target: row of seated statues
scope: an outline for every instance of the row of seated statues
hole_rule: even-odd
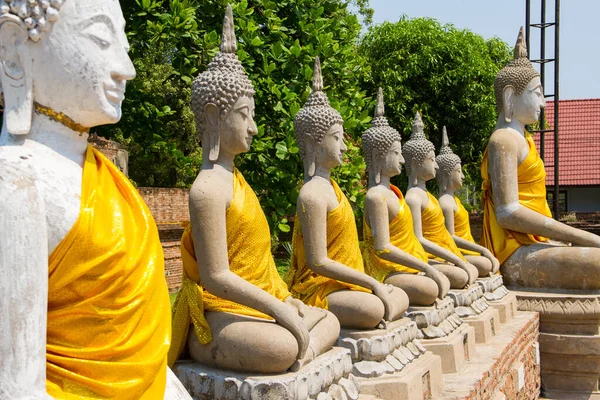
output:
[[[234,163],[235,156],[248,151],[258,130],[254,120],[254,88],[238,58],[231,6],[226,10],[220,51],[192,84],[192,105],[203,153],[202,168],[190,191],[190,225],[182,236],[183,283],[171,313],[158,232],[150,212],[130,182],[105,157],[86,143],[90,127],[119,122],[126,81],[134,78],[120,5],[117,0],[11,0],[0,4],[0,77],[4,114],[0,146],[0,372],[0,399],[86,398],[160,399],[173,376],[167,367],[186,355],[201,364],[226,370],[267,373],[299,370],[336,344],[341,329],[372,330],[402,318],[410,305],[429,306],[452,290],[468,287],[478,279],[501,271],[510,285],[575,289],[599,289],[600,238],[552,220],[545,198],[544,167],[524,126],[535,121],[544,102],[539,76],[527,59],[522,31],[517,41],[514,60],[498,74],[495,86],[499,118],[482,162],[484,221],[482,245],[476,244],[470,232],[468,214],[455,194],[463,179],[461,161],[451,150],[445,129],[439,155],[425,135],[423,122],[417,112],[410,139],[405,143],[384,116],[383,92],[379,90],[375,118],[361,139],[369,177],[363,222],[365,244],[361,252],[352,206],[331,176],[331,170],[344,162],[345,143],[342,117],[330,104],[324,89],[319,58],[315,60],[312,94],[294,119],[294,132],[304,166],[304,181],[298,197],[290,268],[284,279],[279,276],[272,256],[269,227],[256,195]],[[389,181],[400,173],[404,164],[410,182],[405,195]],[[438,176],[439,200],[426,190],[426,182]],[[559,275],[565,261],[578,267]]]

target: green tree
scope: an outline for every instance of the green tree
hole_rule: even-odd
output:
[[[356,44],[361,28],[358,18],[348,7],[353,6],[368,20],[373,11],[368,8],[368,0],[243,0],[232,3],[238,42],[238,55],[256,89],[256,120],[259,132],[255,138],[250,152],[240,156],[236,163],[258,195],[274,233],[290,231],[287,218],[295,213],[295,205],[302,174],[302,166],[293,134],[293,117],[308,99],[315,55],[321,57],[326,90],[333,106],[342,114],[349,144],[348,163],[336,170],[335,175],[353,203],[362,203],[364,164],[356,141],[371,120],[367,110],[373,101],[358,84],[369,71],[365,58],[357,55]],[[202,162],[189,105],[191,83],[219,50],[222,22],[228,0],[126,0],[121,2],[128,23],[127,29],[138,77],[127,87],[127,98],[123,106],[123,120],[117,125],[102,128],[98,134],[127,143],[130,152],[131,177],[139,186],[190,186]]]
[[[429,138],[439,149],[442,127],[447,126],[450,141],[455,153],[462,158],[467,183],[479,188],[481,180],[479,169],[483,151],[496,122],[496,117],[493,84],[497,72],[508,62],[510,54],[507,44],[497,38],[488,40],[468,30],[460,30],[450,25],[442,25],[435,20],[427,18],[408,19],[405,15],[396,23],[386,23],[371,28],[360,44],[360,54],[366,57],[371,67],[370,76],[364,83],[369,92],[374,93],[378,86],[384,89],[386,112],[392,126],[396,127],[407,140],[411,130],[411,123],[417,110],[421,112]]]

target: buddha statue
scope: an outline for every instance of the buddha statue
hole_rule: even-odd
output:
[[[161,399],[173,397],[165,393],[167,378],[167,353],[170,342],[170,305],[164,273],[164,259],[156,225],[149,210],[129,180],[106,158],[87,143],[89,127],[119,122],[126,82],[135,77],[135,70],[127,52],[129,47],[124,30],[125,21],[118,0],[12,0],[0,2],[0,78],[4,109],[0,146],[0,345],[0,399],[97,398]]]
[[[379,281],[401,288],[406,292],[410,300],[410,305],[425,306],[433,305],[437,297],[444,298],[450,286],[448,279],[440,272],[428,264],[428,255],[414,233],[411,211],[399,189],[390,183],[390,178],[401,173],[401,167],[404,162],[401,152],[401,137],[398,131],[390,126],[384,114],[383,92],[379,87],[375,116],[371,126],[362,136],[362,146],[369,177],[369,184],[366,196],[363,227],[365,243],[363,253],[366,273]]]
[[[406,161],[405,167],[409,176],[408,190],[405,197],[412,214],[414,231],[421,244],[427,253],[430,263],[448,278],[453,289],[461,289],[470,284],[474,283],[478,275],[477,268],[467,261],[458,248],[451,235],[446,229],[442,210],[436,198],[426,189],[426,182],[434,178],[438,167],[435,157],[435,149],[433,143],[426,139],[423,122],[418,111],[412,125],[412,131],[410,139],[403,145],[402,153]]]
[[[482,204],[485,211],[481,244],[489,249],[500,262],[502,274],[507,285],[527,287],[596,290],[600,288],[600,236],[568,226],[553,219],[546,200],[545,171],[543,162],[539,156],[530,133],[526,129],[526,125],[536,122],[545,103],[540,77],[528,59],[523,29],[521,28],[514,50],[514,59],[498,73],[494,85],[497,108],[499,115],[495,131],[490,137],[482,162]],[[572,244],[570,246],[552,241]]]
[[[456,190],[462,187],[463,177],[461,160],[450,148],[446,127],[444,125],[442,136],[442,145],[436,160],[439,167],[437,175],[439,190],[439,202],[443,212],[446,228],[451,235],[466,260],[476,267],[479,273],[479,277],[487,277],[490,272],[495,273],[499,270],[499,262],[488,249],[476,243],[471,233],[469,215],[461,201],[455,194]]]
[[[400,289],[383,283],[364,273],[364,267],[359,245],[354,213],[347,198],[330,175],[333,168],[342,164],[346,146],[344,142],[343,120],[338,112],[330,106],[327,96],[324,92],[319,57],[315,61],[312,92],[305,106],[296,115],[294,121],[294,132],[304,164],[305,179],[297,200],[297,216],[295,220],[291,264],[286,280],[293,295],[307,304],[327,309],[335,314],[343,328],[358,329],[375,329],[382,320],[393,321],[403,316],[408,306],[408,296]]]
[[[324,310],[308,306],[291,296],[285,283],[278,274],[271,251],[271,237],[267,221],[254,192],[234,165],[234,156],[249,151],[257,129],[254,119],[254,88],[236,54],[237,47],[231,7],[227,6],[220,51],[193,83],[191,104],[202,145],[203,159],[201,169],[190,191],[190,225],[182,236],[183,284],[174,304],[173,317],[173,342],[169,354],[169,365],[173,364],[186,347],[193,360],[204,365],[230,371],[261,373],[281,373],[289,369],[296,370],[331,348],[338,336],[340,327],[334,315]]]

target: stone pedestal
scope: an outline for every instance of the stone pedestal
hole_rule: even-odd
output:
[[[298,371],[274,375],[246,374],[212,368],[191,362],[185,362],[177,363],[173,370],[194,400],[317,400],[343,400],[348,399],[357,400],[359,395],[359,383],[351,373],[353,366],[349,350],[335,347],[318,357]]]
[[[517,309],[517,301],[516,296],[507,289],[503,284],[502,275],[494,275],[493,277],[477,279],[477,284],[483,288],[484,292],[484,296],[490,307],[497,309],[500,317],[500,323],[506,323],[512,319],[516,313]]]
[[[540,346],[542,391],[544,396],[554,399],[600,398],[600,294],[578,294],[555,291],[549,292],[520,290],[514,292],[518,298],[519,310],[540,312]]]
[[[337,345],[350,350],[353,364],[352,372],[357,378],[360,383],[361,395],[371,395],[383,400],[403,399],[422,400],[437,397],[441,391],[443,384],[441,361],[439,357],[426,350],[417,339],[419,331],[415,322],[406,318],[391,323],[384,329],[365,331],[342,330]]]
[[[489,343],[492,336],[496,334],[500,324],[500,319],[498,310],[490,307],[484,296],[483,286],[475,284],[466,289],[449,291],[448,296],[454,301],[456,313],[463,319],[463,321],[471,326],[475,329],[475,337],[476,343],[481,344]]]
[[[423,346],[429,351],[441,357],[443,373],[450,373],[459,371],[475,352],[475,330],[468,325],[455,313],[453,300],[447,296],[444,300],[436,300],[435,304],[429,307],[410,307],[407,312],[407,316],[416,323],[419,330],[418,338]]]

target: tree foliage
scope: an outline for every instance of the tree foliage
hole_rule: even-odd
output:
[[[411,129],[411,123],[417,110],[421,112],[429,139],[439,148],[443,125],[447,126],[449,138],[455,153],[462,158],[467,182],[479,188],[481,180],[479,170],[483,150],[496,122],[495,102],[493,92],[493,84],[496,74],[509,60],[508,46],[498,38],[488,40],[468,30],[460,30],[450,25],[442,25],[435,20],[426,18],[409,19],[403,16],[397,23],[386,23],[371,28],[360,44],[359,52],[369,60],[371,74],[364,86],[373,94],[378,86],[384,89],[386,112],[391,125],[395,127],[408,139]]]
[[[367,110],[372,101],[358,85],[369,69],[364,57],[357,56],[356,45],[361,25],[349,6],[357,7],[367,20],[372,14],[367,0],[243,0],[232,3],[238,46],[238,56],[255,86],[256,120],[259,132],[255,138],[250,152],[240,156],[236,163],[258,195],[274,233],[290,231],[287,218],[295,213],[295,205],[303,169],[293,134],[293,117],[308,99],[315,55],[321,57],[326,91],[333,106],[342,114],[349,144],[348,163],[336,170],[335,175],[352,202],[361,202],[364,164],[357,145],[357,138],[368,126],[370,119]],[[127,98],[123,106],[123,120],[117,125],[102,128],[99,134],[127,143],[130,153],[132,179],[140,186],[190,186],[200,167],[201,157],[189,104],[191,83],[219,50],[221,30],[227,0],[126,0],[121,2],[128,24],[127,29],[138,77],[127,86]]]

